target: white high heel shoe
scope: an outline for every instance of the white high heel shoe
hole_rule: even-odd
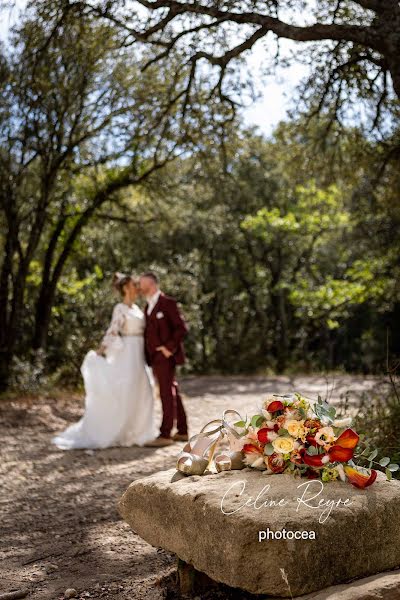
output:
[[[223,425],[221,420],[213,420],[206,424],[199,433],[191,437],[189,441],[185,446],[183,450],[178,456],[176,468],[180,472],[186,475],[202,475],[212,462],[216,447],[223,435],[222,431]],[[218,427],[212,429],[207,432],[208,427],[218,423]]]
[[[227,420],[227,414],[235,415],[241,421],[243,420],[240,414],[236,410],[228,409],[224,411],[222,419],[223,427],[223,431],[228,440],[229,448],[226,452],[222,452],[215,457],[214,461],[217,472],[220,472],[230,470],[239,470],[243,469],[245,465],[243,461],[244,455],[238,442],[241,436]]]

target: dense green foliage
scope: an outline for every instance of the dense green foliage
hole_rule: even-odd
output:
[[[400,355],[400,243],[398,234],[400,222],[398,144],[395,123],[390,123],[390,139],[376,138],[356,127],[344,127],[323,116],[315,121],[295,114],[290,122],[280,124],[269,139],[243,127],[238,116],[229,122],[223,106],[198,79],[189,105],[183,91],[191,67],[181,68],[179,77],[172,76],[171,61],[140,71],[146,58],[124,48],[123,34],[110,23],[101,23],[90,17],[76,21],[74,15],[48,38],[47,2],[40,2],[36,20],[29,17],[15,34],[13,45],[1,58],[0,211],[0,377],[4,384],[11,369],[16,382],[28,388],[43,375],[56,382],[76,384],[83,355],[98,342],[108,322],[114,301],[110,283],[113,271],[157,270],[164,290],[179,299],[190,327],[187,370],[198,372],[237,372],[346,369],[350,371],[381,372],[388,355]]]
[[[397,171],[389,168],[381,184],[373,184],[377,148],[363,140],[357,131],[351,131],[339,142],[346,150],[346,163],[336,167],[326,156],[314,161],[314,137],[301,137],[302,123],[282,125],[270,141],[247,131],[230,136],[225,175],[221,170],[217,155],[210,146],[207,152],[176,161],[152,177],[140,190],[124,192],[121,202],[125,209],[97,217],[84,231],[58,285],[47,352],[49,368],[75,380],[83,353],[99,341],[115,300],[109,287],[113,270],[140,271],[151,267],[160,274],[164,290],[178,297],[191,327],[188,341],[189,369],[199,372],[216,371],[231,372],[344,369],[352,371],[379,372],[385,367],[388,334],[391,354],[399,353],[399,251],[396,233],[400,222],[400,211],[392,190],[396,189]],[[40,279],[32,267],[27,303],[35,299]],[[361,143],[365,146],[360,158]]]

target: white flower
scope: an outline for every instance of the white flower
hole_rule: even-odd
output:
[[[249,452],[245,452],[244,460],[243,461],[246,466],[257,468],[263,465],[264,463],[264,456],[261,450],[258,451],[255,447],[253,451]]]
[[[262,401],[262,407],[267,413],[267,407],[273,402],[278,400],[282,400],[281,396],[269,395]],[[269,417],[270,419],[272,415],[269,412]]]
[[[265,468],[264,457],[263,455],[259,455],[256,457],[256,461],[255,459],[250,466],[254,468]]]
[[[321,427],[317,432],[315,436],[315,440],[318,444],[323,446],[329,444],[333,443],[335,440],[335,435],[333,430],[332,427]]]
[[[272,417],[271,413],[266,410],[263,407],[261,411],[266,420],[270,422],[270,421]]]
[[[348,426],[350,426],[352,422],[352,418],[350,417],[345,417],[347,418],[337,419],[333,422],[333,426],[340,428],[350,427]]]
[[[248,427],[248,432],[244,438],[242,438],[243,442],[243,443],[247,443],[250,441],[258,441],[258,437],[257,435],[258,429],[255,428],[251,426]]]

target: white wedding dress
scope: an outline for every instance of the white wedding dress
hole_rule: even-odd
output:
[[[143,335],[145,322],[144,315],[137,305],[130,306],[119,302],[114,308],[111,323],[102,341],[106,356],[101,356],[92,350],[86,354],[81,367],[86,392],[84,417],[53,439],[53,443],[60,449],[104,448],[118,446],[142,445],[156,436],[153,411],[153,394],[149,371],[145,364]]]

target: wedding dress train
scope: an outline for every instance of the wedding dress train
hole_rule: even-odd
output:
[[[102,344],[105,349],[106,357],[99,355],[92,350],[88,352],[83,361],[81,369],[85,386],[85,414],[81,419],[52,440],[59,449],[104,448],[114,446],[142,445],[156,436],[153,412],[153,395],[149,372],[145,364],[144,351],[144,315],[137,305],[130,306],[119,302],[114,308],[111,324],[104,337]]]

